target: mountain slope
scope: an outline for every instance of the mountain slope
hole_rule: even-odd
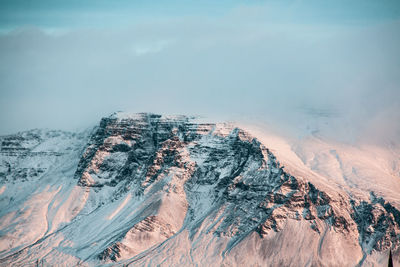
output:
[[[186,117],[164,117],[152,114],[129,114],[119,113],[103,119],[91,133],[76,134],[50,131],[25,132],[1,138],[1,173],[0,263],[14,266],[39,263],[45,265],[155,265],[225,265],[346,266],[384,264],[388,248],[393,248],[395,260],[400,251],[400,213],[395,196],[387,200],[387,195],[363,189],[357,191],[346,183],[337,183],[333,177],[319,173],[308,167],[306,158],[297,157],[303,167],[289,162],[287,171],[270,149],[245,131],[226,124],[212,124],[198,123]]]

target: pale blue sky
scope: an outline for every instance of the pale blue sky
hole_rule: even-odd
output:
[[[399,137],[400,103],[400,2],[367,0],[345,1],[114,1],[106,0],[94,1],[84,0],[62,1],[56,0],[38,1],[0,0],[0,134],[39,127],[70,129],[83,127],[116,110],[145,111],[168,114],[196,114],[223,120],[246,119],[261,120],[297,133],[317,131],[332,135],[353,139],[362,133],[385,139]]]
[[[175,0],[167,1],[156,0],[152,1],[138,0],[129,1],[113,0],[71,0],[67,1],[61,0],[1,0],[0,19],[1,28],[8,30],[27,25],[53,29],[58,28],[107,27],[129,26],[130,23],[136,23],[142,18],[156,18],[170,16],[194,16],[198,15],[210,17],[223,15],[238,7],[263,7],[276,11],[265,14],[263,20],[279,22],[348,24],[349,23],[369,23],[378,21],[398,19],[400,15],[400,3],[396,0],[358,0],[350,1],[340,0],[278,1],[237,1],[233,0],[207,1],[179,1]]]

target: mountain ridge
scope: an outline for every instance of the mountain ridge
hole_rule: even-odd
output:
[[[105,264],[125,264],[142,265],[159,263],[189,265],[202,264],[221,265],[241,265],[245,259],[254,265],[270,264],[303,265],[307,264],[336,266],[341,265],[365,265],[382,263],[386,249],[392,248],[395,255],[399,253],[400,231],[400,211],[379,194],[367,192],[367,198],[361,198],[329,183],[323,186],[304,177],[297,177],[286,171],[273,153],[259,141],[244,130],[225,124],[197,123],[185,116],[166,117],[145,113],[135,114],[117,113],[103,119],[92,133],[50,135],[48,140],[33,147],[23,146],[20,138],[14,143],[2,136],[2,192],[0,202],[3,206],[16,206],[1,213],[1,236],[0,262],[9,265],[21,265],[35,262],[34,253],[46,264],[58,265],[57,256],[74,264],[92,265]],[[34,207],[44,200],[48,212],[31,210],[30,214],[45,214],[45,220],[38,215],[36,225],[46,221],[48,227],[25,242],[12,243],[13,238],[28,235],[10,224],[10,220],[16,220],[15,225],[33,226],[27,214],[17,215],[29,203]],[[26,186],[32,197],[14,202],[11,191],[16,184]],[[27,157],[26,151],[33,152],[56,152],[61,154],[37,154],[38,159],[32,163]],[[35,186],[35,177],[51,183],[43,183],[43,189],[30,190]],[[54,144],[60,151],[63,146],[60,140],[64,140],[66,153],[54,151]],[[291,244],[288,236],[292,235],[299,244]],[[49,159],[45,157],[54,157],[52,164],[44,165]],[[25,171],[8,171],[19,166]],[[16,155],[8,154],[14,145]],[[41,167],[43,172],[37,175],[31,169],[39,171]],[[69,166],[65,166],[65,159],[71,159]],[[32,138],[21,136],[29,143]],[[290,256],[293,251],[304,252]],[[244,253],[243,259],[239,257],[240,252]],[[305,256],[310,249],[314,252]],[[31,163],[35,168],[28,168]]]

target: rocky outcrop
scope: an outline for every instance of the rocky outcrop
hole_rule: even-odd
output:
[[[74,133],[62,131],[48,130],[34,130],[22,132],[13,135],[9,135],[0,137],[0,183],[15,182],[24,182],[38,179],[61,157],[77,148],[74,145],[76,140],[84,138],[85,133]]]
[[[377,197],[372,191],[370,201],[361,201],[351,200],[351,204],[354,211],[352,217],[356,223],[359,234],[359,242],[365,252],[370,254],[374,249],[381,251],[393,247],[397,248],[400,244],[400,233],[399,229],[400,221],[400,211],[395,208],[381,197]]]
[[[339,234],[345,235],[358,232],[360,245],[366,253],[371,253],[371,248],[382,251],[390,247],[397,248],[399,223],[395,219],[397,210],[387,205],[387,210],[375,200],[382,207],[379,218],[372,219],[372,208],[367,208],[363,201],[358,206],[346,195],[336,195],[333,199],[328,192],[321,191],[313,184],[305,179],[295,177],[285,171],[273,154],[257,140],[249,135],[243,130],[225,125],[205,124],[194,124],[184,117],[166,119],[153,114],[139,114],[134,116],[118,118],[117,115],[102,120],[96,132],[92,137],[80,162],[75,176],[80,186],[98,188],[94,191],[100,192],[103,187],[113,188],[112,200],[131,193],[138,197],[146,194],[146,189],[177,170],[185,174],[184,183],[185,196],[188,201],[188,208],[183,227],[189,231],[191,237],[195,236],[200,226],[211,217],[219,215],[218,226],[208,229],[216,236],[230,238],[225,250],[225,254],[251,233],[256,232],[262,237],[267,236],[270,231],[279,232],[286,220],[304,220],[308,222],[311,229],[319,234],[326,225]],[[98,256],[103,260],[118,260],[114,242]],[[374,230],[374,238],[369,234],[368,229],[379,229],[378,233]],[[144,220],[155,217],[151,215]],[[187,151],[184,157],[182,150]],[[137,224],[131,229],[137,229]]]
[[[123,264],[136,263],[152,255],[153,251],[174,250],[173,254],[182,253],[182,264],[197,264],[192,252],[200,248],[207,250],[213,247],[215,263],[232,262],[231,252],[255,235],[262,242],[295,225],[305,226],[309,229],[311,238],[318,237],[316,257],[322,257],[320,252],[324,242],[334,242],[338,240],[349,240],[357,244],[364,254],[363,259],[355,259],[350,264],[362,264],[369,255],[389,249],[398,250],[400,245],[400,212],[392,204],[372,193],[369,199],[362,199],[343,190],[331,191],[314,183],[306,177],[296,177],[286,170],[271,151],[245,131],[227,124],[198,123],[184,116],[167,117],[151,114],[116,114],[102,119],[90,136],[71,177],[78,189],[73,189],[85,193],[83,208],[76,212],[73,219],[55,232],[50,232],[31,247],[19,250],[3,261],[8,264],[20,259],[21,255],[30,251],[40,251],[45,242],[49,243],[59,235],[69,243],[42,255],[45,260],[61,253],[79,258],[78,263],[88,263],[94,265],[119,262]],[[17,158],[36,157],[38,145],[58,134],[65,140],[76,139],[78,135],[54,132],[30,133],[2,137],[2,162],[0,176],[2,183],[23,182],[47,172],[47,168],[61,164],[57,159],[68,153],[68,145],[56,149],[40,150],[40,158],[32,169],[23,174],[21,164],[16,164]],[[67,188],[58,195],[63,198],[52,202],[48,209],[59,209],[56,203],[70,203],[63,197],[72,190]],[[181,240],[185,240],[187,247],[179,248]],[[49,165],[42,165],[41,161],[48,161],[51,156]],[[318,258],[313,264],[322,265]],[[331,236],[331,241],[326,241],[325,236]],[[77,146],[71,146],[71,150],[77,151]],[[279,258],[273,262],[286,262]]]

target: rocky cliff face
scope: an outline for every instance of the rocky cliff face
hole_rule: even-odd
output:
[[[77,139],[81,138],[83,134],[79,134],[60,131],[46,130],[33,130],[17,134],[0,137],[0,151],[1,155],[0,176],[0,181],[3,185],[8,182],[25,182],[29,180],[39,179],[43,174],[49,170],[59,158],[75,149],[74,144]]]
[[[6,265],[20,265],[32,263],[55,265],[65,262],[86,265],[148,265],[239,265],[346,266],[380,264],[385,261],[384,253],[390,248],[400,253],[400,211],[381,196],[368,192],[368,197],[356,196],[346,189],[316,184],[305,176],[297,177],[287,172],[270,150],[243,130],[224,124],[202,124],[185,117],[163,117],[152,114],[115,114],[101,120],[100,124],[90,135],[55,132],[28,132],[2,138],[0,179],[2,183],[1,206],[6,208],[1,214],[1,232],[0,262]],[[12,195],[24,183],[31,184],[25,190],[27,197],[14,199]],[[26,231],[36,231],[32,226],[45,224],[36,234],[26,234]],[[33,213],[41,214],[31,224],[28,218]],[[30,228],[17,232],[20,225]],[[24,162],[37,162],[28,168]],[[21,242],[13,239],[28,236]],[[65,141],[65,145],[61,145],[59,138]],[[41,145],[47,150],[38,150]]]

